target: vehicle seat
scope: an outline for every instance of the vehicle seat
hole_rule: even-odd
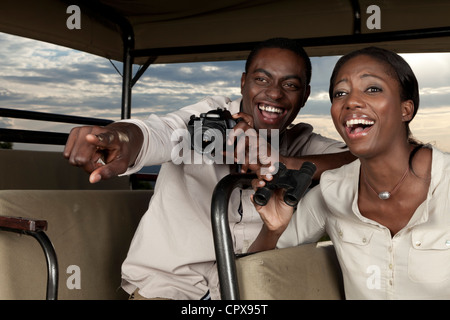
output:
[[[302,245],[296,247],[266,251],[253,254],[236,259],[237,276],[239,284],[240,298],[244,300],[337,300],[344,299],[343,281],[341,272],[334,248],[330,240],[317,243]]]

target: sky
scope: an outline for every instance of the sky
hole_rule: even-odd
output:
[[[0,107],[7,108],[103,118],[115,120],[120,120],[121,88],[121,77],[111,63],[121,71],[121,63],[78,51],[46,43],[0,33]],[[240,96],[240,78],[244,68],[244,61],[219,62],[151,65],[133,88],[132,103],[132,118],[144,118],[153,113],[164,114],[196,102],[206,96],[213,95],[224,95],[233,99]],[[414,136],[424,143],[431,143],[450,153],[450,53],[429,53],[425,54],[401,54],[411,66],[419,82],[421,98],[419,111],[410,126]],[[330,102],[328,96],[328,84],[332,69],[339,57],[311,57],[313,73],[310,98],[295,121],[312,123],[316,132],[326,136],[341,140],[333,126],[330,116]],[[6,118],[0,117],[0,128],[9,128],[68,132],[72,125]],[[15,144],[14,149],[62,150],[62,147],[35,145]]]

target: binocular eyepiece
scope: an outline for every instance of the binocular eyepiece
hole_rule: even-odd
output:
[[[284,198],[285,203],[290,206],[295,207],[303,196],[308,188],[311,184],[313,176],[316,170],[316,166],[311,162],[304,162],[299,170],[295,170],[287,169],[283,163],[278,163],[278,172],[273,176],[273,180],[266,182],[265,186],[257,189],[253,197],[255,203],[261,206],[265,206],[268,202],[274,190],[281,189],[285,189]]]

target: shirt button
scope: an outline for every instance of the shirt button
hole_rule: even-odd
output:
[[[389,264],[389,269],[392,270],[393,266],[392,264]]]
[[[416,241],[415,244],[415,246],[420,247],[421,245],[421,241]]]
[[[366,238],[363,238],[362,241],[364,243],[368,242],[367,241]]]

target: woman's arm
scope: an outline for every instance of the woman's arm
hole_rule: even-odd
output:
[[[314,180],[319,180],[322,173],[328,170],[338,168],[355,160],[357,158],[348,151],[343,151],[345,152],[326,154],[313,155],[298,157],[285,157],[280,155],[280,162],[284,163],[288,169],[298,169],[302,166],[303,162],[308,161],[313,163],[316,165],[317,169],[313,177]]]

